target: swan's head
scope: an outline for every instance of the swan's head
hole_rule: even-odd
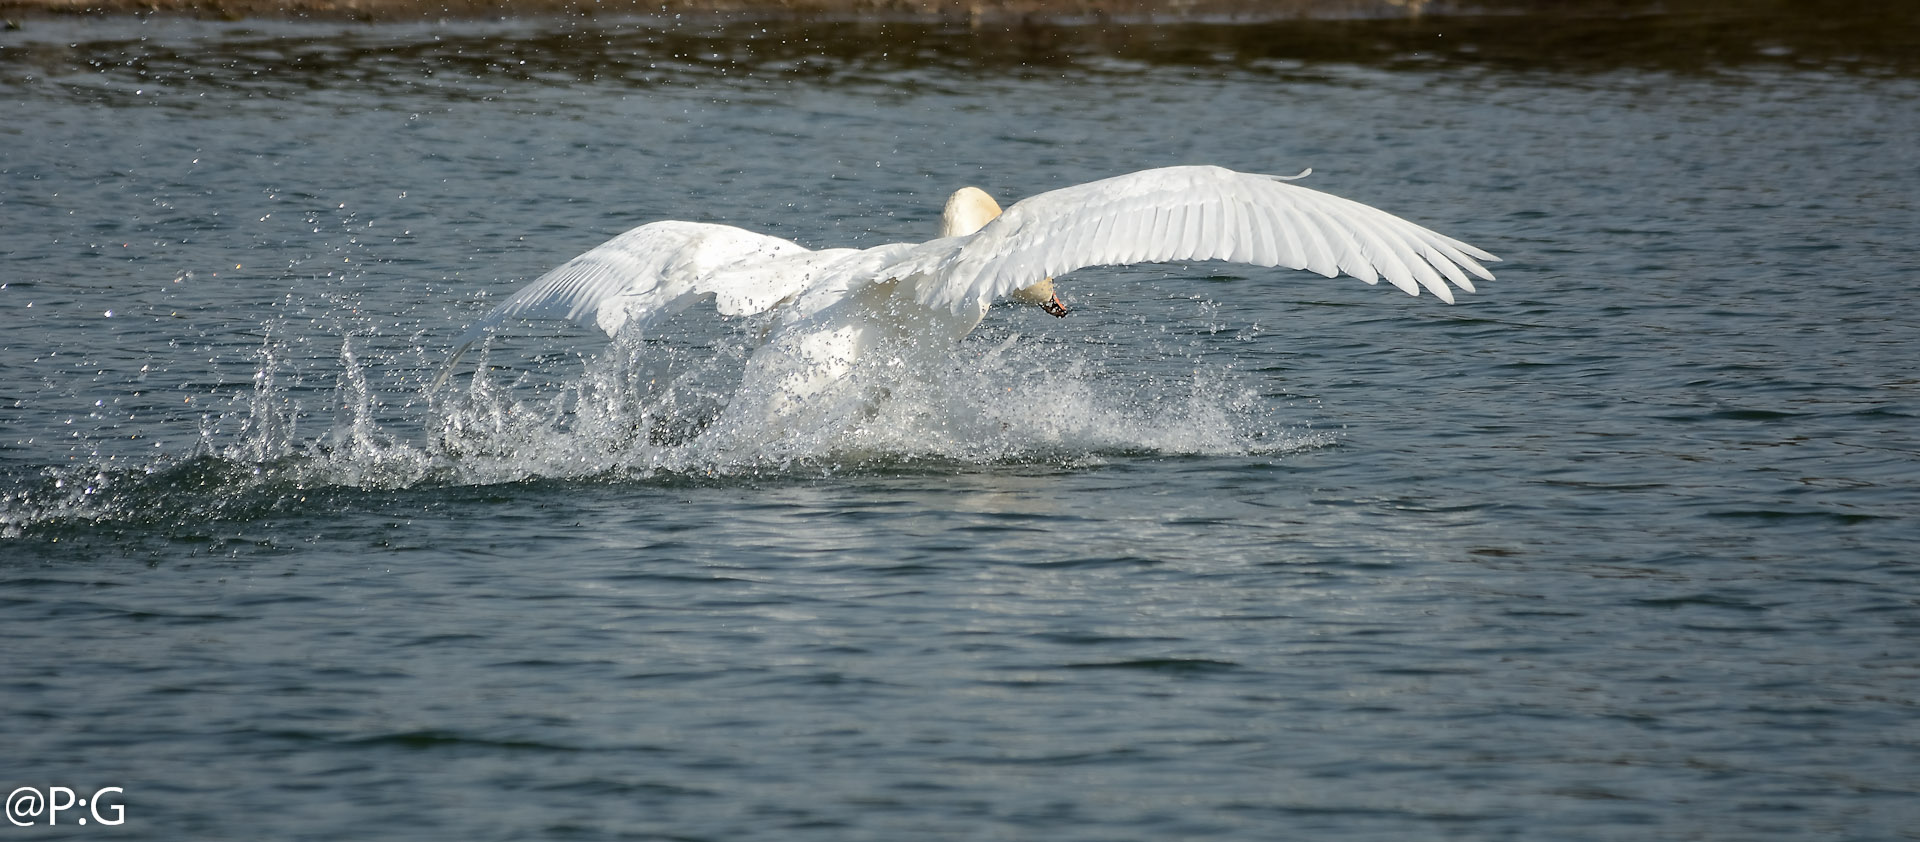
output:
[[[964,236],[974,234],[1002,213],[1002,209],[992,197],[981,189],[969,186],[961,188],[950,196],[943,211],[941,237]],[[1057,295],[1050,276],[1033,285],[1013,291],[1009,297],[1016,302],[1040,307],[1046,312],[1057,317],[1064,317],[1069,312]]]
[[[1052,278],[1047,278],[1029,287],[1014,290],[1009,296],[1011,301],[1040,307],[1049,314],[1058,317],[1065,317],[1069,311],[1059,298],[1055,290]]]

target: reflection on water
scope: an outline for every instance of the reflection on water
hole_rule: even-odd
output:
[[[1357,20],[1306,20],[1241,23],[1018,23],[975,30],[961,24],[889,20],[693,19],[665,18],[373,26],[252,22],[219,26],[191,23],[203,37],[160,40],[150,36],[184,24],[164,19],[87,21],[38,20],[0,37],[0,70],[11,80],[51,81],[102,97],[127,84],[185,92],[236,88],[278,97],[345,87],[436,91],[450,97],[486,97],[523,83],[655,86],[726,83],[737,86],[879,82],[908,90],[956,76],[1124,73],[1151,66],[1309,74],[1327,62],[1401,68],[1592,72],[1626,69],[1705,73],[1755,66],[1906,76],[1920,70],[1920,5],[1896,3],[1851,5],[1693,2],[1624,11],[1511,13],[1496,2],[1488,14]]]

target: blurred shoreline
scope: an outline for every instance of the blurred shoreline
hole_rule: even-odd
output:
[[[1374,65],[1450,63],[1461,66],[1597,71],[1626,66],[1694,73],[1753,66],[1784,66],[1813,71],[1920,78],[1920,2],[1833,7],[1804,0],[1048,0],[0,0],[1,64],[20,61],[49,76],[72,64],[125,58],[76,59],[79,42],[100,38],[106,56],[122,56],[111,30],[158,21],[247,21],[252,28],[313,24],[468,24],[513,27],[521,40],[539,39],[539,55],[559,69],[572,63],[589,68],[609,61],[609,51],[571,42],[565,33],[584,29],[645,34],[630,50],[668,56],[722,56],[732,66],[807,62],[822,55],[894,66],[919,62],[957,62],[976,67],[1030,67],[1102,56],[1156,64],[1207,66],[1312,60]],[[475,55],[504,48],[477,34],[464,49]],[[67,46],[26,48],[48,37]]]
[[[161,15],[222,20],[263,19],[359,20],[367,22],[454,19],[474,20],[516,18],[685,16],[794,19],[891,20],[988,24],[1091,21],[1162,22],[1252,22],[1298,19],[1379,19],[1468,12],[1565,11],[1650,7],[1650,3],[1615,0],[1558,3],[1547,0],[1241,0],[817,0],[347,0],[0,0],[0,15],[11,21],[29,18],[87,16]]]
[[[788,74],[821,58],[856,59],[876,68],[932,63],[1022,69],[1101,58],[1193,67],[1332,61],[1389,67],[1411,63],[1584,72],[1636,67],[1684,73],[1718,73],[1741,67],[1793,67],[1807,71],[1920,79],[1920,4],[1863,4],[1838,8],[1796,0],[1044,0],[0,0],[0,66],[34,67],[29,76],[50,77],[163,52],[192,64],[194,48],[153,44],[127,53],[128,26],[148,41],[150,22],[179,21],[186,29],[235,20],[306,43],[322,37],[308,25],[354,31],[333,50],[394,50],[394,44],[365,44],[352,39],[389,27],[454,24],[468,33],[452,61],[506,51],[517,68],[528,63],[527,47],[554,71],[597,73],[621,57],[671,61],[697,55],[739,69],[764,65]],[[568,36],[583,30],[636,37],[619,51]],[[514,36],[487,35],[479,30],[512,29]]]

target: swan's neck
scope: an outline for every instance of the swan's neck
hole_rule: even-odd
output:
[[[941,237],[950,237],[970,235],[976,232],[1002,213],[1002,209],[986,192],[974,187],[964,187],[951,195],[943,209]]]
[[[943,211],[941,237],[967,236],[975,233],[1002,214],[1002,209],[986,192],[974,187],[964,187],[950,196]],[[1050,276],[1030,286],[1012,291],[1010,298],[1016,302],[1041,307],[1051,315],[1064,316],[1068,312],[1057,296]],[[958,334],[963,335],[983,318],[986,310],[983,302],[978,315]]]

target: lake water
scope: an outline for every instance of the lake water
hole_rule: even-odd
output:
[[[121,20],[29,21],[0,40],[0,528],[0,788],[119,788],[126,822],[17,830],[24,838],[901,840],[906,839],[1917,839],[1920,818],[1920,271],[1920,69],[1880,22],[1719,24],[1491,19],[978,32],[908,23],[803,25],[650,20],[359,26]],[[684,317],[654,343],[620,350],[571,326],[516,325],[438,398],[424,388],[464,325],[531,277],[629,227],[662,217],[731,223],[821,247],[926,239],[948,191],[974,183],[1006,200],[1123,172],[1186,162],[1311,177],[1304,184],[1382,207],[1502,255],[1498,279],[1452,306],[1344,279],[1210,263],[1084,271],[1061,279],[1072,317],[997,307],[937,381],[901,389],[872,418],[748,452],[707,447],[698,427],[726,397],[754,327]]]

